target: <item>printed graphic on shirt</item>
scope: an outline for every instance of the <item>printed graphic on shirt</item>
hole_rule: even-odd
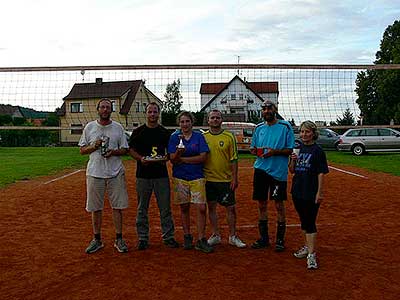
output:
[[[300,153],[296,163],[295,170],[297,172],[305,172],[309,170],[310,170],[311,166],[312,153]]]

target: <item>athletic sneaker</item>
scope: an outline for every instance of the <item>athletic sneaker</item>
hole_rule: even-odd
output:
[[[195,249],[201,251],[205,253],[210,253],[214,251],[213,247],[209,245],[206,238],[202,238],[201,240],[198,240],[195,246]]]
[[[221,243],[221,236],[216,234],[212,234],[208,240],[209,241],[207,241],[210,246],[214,246]]]
[[[137,247],[138,250],[144,250],[148,248],[149,246],[148,241],[146,240],[139,240]]]
[[[88,244],[90,245],[86,248],[85,252],[89,254],[93,253],[99,250],[104,247],[104,245],[101,240],[94,239]]]
[[[307,268],[310,269],[318,269],[317,258],[316,254],[314,251],[313,253],[309,253],[307,256]]]
[[[299,249],[294,253],[292,254],[297,258],[302,259],[307,257],[308,253],[308,247],[304,245],[304,246]]]
[[[184,249],[187,250],[191,250],[193,247],[192,241],[193,243],[193,238],[191,234],[185,234],[184,237]]]
[[[119,239],[116,239],[114,243],[114,247],[119,251],[117,252],[124,253],[128,252],[128,248],[126,242],[121,238],[117,238]]]
[[[234,235],[235,236],[230,236],[229,239],[229,244],[235,246],[239,248],[245,248],[246,246],[246,245],[243,241],[242,242],[238,236]]]
[[[270,246],[270,244],[268,240],[258,239],[258,240],[254,242],[251,246],[251,248],[255,249],[259,249],[266,248],[269,246]]]
[[[180,245],[179,244],[174,238],[169,238],[171,239],[163,240],[163,243],[170,248],[179,248]]]

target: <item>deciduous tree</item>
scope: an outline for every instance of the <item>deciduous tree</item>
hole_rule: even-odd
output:
[[[400,70],[388,70],[370,70],[360,72],[357,77],[356,84],[356,90],[358,97],[356,101],[363,115],[363,124],[389,124],[392,118],[396,124],[400,124]],[[380,45],[380,49],[376,54],[376,59],[375,64],[400,64],[400,21],[396,20],[393,24],[387,27],[383,35]]]

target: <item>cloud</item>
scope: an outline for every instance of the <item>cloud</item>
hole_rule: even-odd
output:
[[[370,1],[366,3],[361,1],[293,0],[277,0],[197,1],[178,0],[173,2],[165,0],[143,1],[133,1],[129,0],[111,1],[80,0],[60,1],[41,0],[37,1],[16,0],[0,2],[0,26],[4,29],[0,38],[3,54],[0,58],[0,65],[30,66],[35,65],[120,64],[213,63],[234,63],[239,54],[243,63],[351,63],[366,62],[377,49],[384,30],[400,13],[400,4],[396,1]]]

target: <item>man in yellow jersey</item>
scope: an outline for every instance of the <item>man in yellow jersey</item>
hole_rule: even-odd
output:
[[[226,208],[227,214],[227,218],[229,229],[229,244],[241,248],[246,247],[246,244],[240,240],[236,233],[235,189],[238,187],[238,154],[236,142],[234,135],[230,132],[222,129],[222,113],[218,110],[211,110],[208,115],[209,130],[203,134],[210,149],[204,168],[204,173],[206,180],[206,194],[209,212],[209,217],[213,233],[208,240],[208,244],[212,246],[221,243],[221,236],[219,231],[216,208],[218,203]]]

